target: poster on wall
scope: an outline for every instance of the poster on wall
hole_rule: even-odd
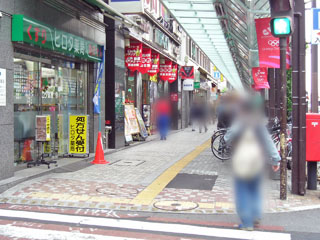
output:
[[[148,75],[152,76],[156,75],[159,71],[160,55],[159,53],[153,52],[152,51],[151,58],[152,65],[151,68],[147,71]]]
[[[174,83],[172,82],[176,81],[177,78],[178,66],[177,64],[172,64],[172,69],[171,76],[168,80],[169,83]]]
[[[252,68],[252,74],[254,82],[255,83],[254,86],[255,89],[265,89],[265,88],[269,89],[270,87],[268,81],[268,72],[267,68],[263,68],[255,67],[256,68]]]
[[[152,66],[151,62],[152,60],[151,53],[151,49],[149,48],[143,48],[142,51],[142,58],[141,65],[139,69],[139,71],[141,74],[145,74],[150,70]]]
[[[127,125],[129,133],[132,134],[139,134],[140,132],[139,125],[137,120],[135,108],[133,104],[125,104],[125,118],[127,119],[128,127]]]
[[[168,81],[172,75],[172,61],[167,59],[166,59],[164,63],[165,64],[160,64],[160,79],[162,79],[164,81]]]
[[[279,38],[274,37],[271,32],[270,26],[270,22],[271,18],[262,18],[258,19],[255,19],[256,30],[257,34],[257,39],[259,55],[259,67],[276,68],[280,68],[280,53]],[[289,43],[288,46],[286,56],[287,69],[290,68],[290,54]]]
[[[36,141],[43,142],[52,140],[51,139],[51,130],[50,115],[37,115],[36,118],[36,132],[35,137]]]
[[[83,155],[84,154],[88,154],[87,150],[88,150],[87,146],[88,134],[88,116],[86,115],[70,115],[69,118],[69,154],[79,154]]]
[[[180,69],[179,76],[180,74],[181,79],[194,79],[194,67],[192,66],[182,66]]]
[[[0,106],[6,106],[6,69],[0,69]]]
[[[130,46],[125,48],[125,64],[126,66],[129,70],[134,71],[139,70],[141,65],[142,59],[142,43],[140,42],[134,42],[130,41]]]
[[[145,125],[144,121],[141,115],[139,110],[136,108],[135,107],[136,113],[136,114],[139,126],[140,131],[140,135],[145,139],[148,137],[148,133],[146,128]]]

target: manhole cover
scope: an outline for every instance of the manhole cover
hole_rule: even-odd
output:
[[[97,188],[96,191],[103,194],[108,195],[110,195],[115,196],[113,195],[120,196],[125,196],[123,195],[129,196],[136,195],[140,192],[137,189],[125,187],[115,187],[117,188],[109,187],[100,187],[102,188]]]
[[[186,211],[196,209],[198,206],[198,204],[193,202],[174,201],[159,201],[154,203],[154,207],[160,209],[160,210],[171,211]]]
[[[121,160],[114,162],[113,165],[116,166],[138,166],[144,163],[146,161],[140,160]]]

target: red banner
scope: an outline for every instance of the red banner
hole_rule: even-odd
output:
[[[142,55],[142,43],[138,42],[131,42],[129,47],[126,47],[125,50],[125,64],[128,69],[132,71],[139,70],[141,65]]]
[[[259,53],[259,67],[276,68],[280,68],[280,55],[279,38],[274,37],[271,32],[270,25],[270,18],[262,18],[258,19],[255,19],[257,38]],[[287,63],[287,68],[290,68],[290,49],[288,45],[287,52],[287,57],[286,61]]]
[[[152,52],[151,56],[151,60],[152,64],[151,69],[149,69],[147,73],[151,76],[152,76],[156,75],[159,71],[160,55],[159,53],[153,52]]]
[[[194,79],[194,67],[192,66],[182,66],[180,70],[179,74],[182,80],[183,79]]]
[[[142,59],[140,69],[139,67],[139,72],[143,73],[141,74],[146,74],[151,68],[152,67],[151,64],[151,49],[149,48],[143,48],[142,51]]]
[[[172,61],[166,59],[164,64],[160,64],[160,79],[162,79],[164,81],[168,81],[172,76]]]
[[[254,89],[262,89],[266,88],[269,89],[270,87],[268,81],[268,72],[267,68],[263,67],[264,68],[255,67],[257,68],[252,68],[252,74],[255,85],[254,83]]]
[[[177,64],[172,64],[172,68],[171,77],[168,79],[169,83],[173,83],[177,78],[178,66]]]

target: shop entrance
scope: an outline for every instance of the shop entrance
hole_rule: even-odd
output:
[[[71,114],[87,114],[86,104],[87,84],[87,77],[86,64],[83,64],[55,59],[45,59],[45,61],[35,59],[21,58],[19,54],[19,57],[14,58],[14,122],[15,162],[20,163],[26,162],[34,160],[44,151],[45,155],[56,158],[67,153],[68,139],[68,116]],[[50,122],[51,128],[50,135],[51,141],[43,145],[45,149],[39,149],[42,147],[35,141],[36,115],[49,115],[51,119]]]

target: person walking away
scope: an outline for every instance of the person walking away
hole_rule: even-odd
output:
[[[198,108],[197,103],[198,102],[194,101],[191,106],[190,111],[190,117],[192,129],[192,131],[195,131],[195,128],[197,121]]]
[[[207,127],[208,113],[208,107],[206,102],[202,96],[202,99],[199,105],[199,110],[198,116],[199,114],[199,121],[198,119],[199,125],[199,133],[202,133],[202,129],[203,127],[206,133],[208,129]]]
[[[157,122],[157,126],[160,134],[160,140],[166,140],[167,136],[170,126],[170,115],[171,111],[170,104],[166,98],[163,97],[159,99],[156,105]]]
[[[256,101],[251,98],[242,103],[236,119],[224,137],[225,142],[232,147],[232,167],[234,175],[236,208],[237,213],[241,221],[239,228],[243,230],[253,230],[254,226],[258,224],[261,218],[262,212],[262,201],[261,192],[263,176],[262,178],[265,163],[271,164],[274,171],[279,171],[279,166],[280,156],[274,143],[273,142],[264,122],[261,106],[255,105]]]

